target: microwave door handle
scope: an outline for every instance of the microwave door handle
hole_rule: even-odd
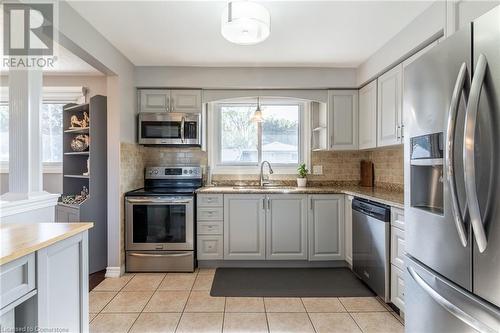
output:
[[[180,132],[181,138],[181,142],[184,143],[185,139],[185,117],[183,116],[181,120],[181,125]]]
[[[452,209],[453,217],[460,241],[463,247],[467,247],[468,239],[463,217],[460,208],[457,193],[454,165],[454,143],[456,128],[456,121],[460,102],[460,98],[463,91],[467,102],[469,86],[468,87],[467,72],[467,68],[466,63],[463,63],[460,68],[455,85],[448,114],[447,127],[447,142],[445,159],[446,161],[446,176],[449,186],[452,205]]]
[[[466,111],[465,120],[463,156],[465,185],[466,201],[468,205],[470,219],[473,231],[480,253],[485,252],[487,245],[487,239],[481,216],[477,195],[475,171],[475,134],[480,96],[483,84],[487,66],[487,61],[484,55],[480,53],[472,81],[469,98]]]

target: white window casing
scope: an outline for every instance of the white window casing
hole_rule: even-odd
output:
[[[249,163],[247,164],[241,163],[233,165],[227,163],[223,165],[220,161],[221,130],[220,129],[220,106],[227,103],[250,104],[256,104],[256,98],[243,99],[239,98],[234,100],[225,100],[218,103],[217,102],[207,103],[206,107],[207,111],[207,133],[211,134],[206,136],[208,156],[208,164],[211,168],[213,174],[260,174],[260,165],[257,163]],[[266,98],[261,100],[261,104],[274,104],[283,105],[290,104],[299,105],[299,127],[298,131],[299,139],[299,163],[305,163],[309,169],[310,167],[310,138],[311,134],[310,129],[310,102],[288,98]],[[297,164],[282,164],[272,163],[275,174],[283,174],[292,175],[297,173]]]

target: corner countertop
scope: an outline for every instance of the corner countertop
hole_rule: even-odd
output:
[[[0,265],[6,264],[14,260],[44,248],[75,235],[85,231],[93,227],[93,223],[2,223],[0,226]]]
[[[296,187],[280,186],[268,188],[260,188],[249,186],[244,186],[236,188],[229,186],[216,186],[212,187],[203,187],[198,189],[197,193],[204,194],[274,194],[345,194],[379,202],[384,204],[402,209],[404,209],[404,192],[402,191],[383,189],[385,188],[354,186],[331,186],[309,187]]]

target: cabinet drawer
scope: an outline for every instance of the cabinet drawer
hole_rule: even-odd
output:
[[[35,253],[33,253],[1,266],[0,277],[0,308],[3,308],[7,305],[35,289]]]
[[[405,291],[404,276],[404,271],[400,269],[393,265],[391,265],[391,302],[399,308],[401,312],[404,312],[404,295]]]
[[[198,207],[211,206],[223,206],[223,195],[221,194],[199,194],[197,197]]]
[[[403,230],[404,230],[404,210],[398,208],[392,207],[391,208],[391,225],[392,225]]]
[[[222,235],[223,227],[223,222],[221,221],[219,222],[198,222],[197,225],[197,234],[200,235]]]
[[[391,227],[391,263],[403,271],[405,266],[404,264],[405,244],[404,231],[401,230],[395,227]]]
[[[223,236],[204,236],[202,235],[197,237],[197,260],[219,260],[223,259]]]
[[[202,207],[204,208],[198,208],[197,212],[197,216],[198,220],[222,220],[223,218],[223,209],[222,207],[218,207],[208,208]]]

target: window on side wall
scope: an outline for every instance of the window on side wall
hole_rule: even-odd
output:
[[[256,101],[248,100],[214,103],[213,108],[214,113],[213,124],[214,139],[210,148],[212,152],[212,159],[211,164],[215,171],[255,172],[262,161],[270,161],[276,171],[284,173],[294,173],[297,165],[305,160],[304,135],[305,103],[295,99],[261,99],[261,107],[264,121],[260,123],[251,121],[257,106]]]
[[[50,102],[52,103],[43,103],[40,114],[41,131],[42,159],[44,172],[62,172],[62,157],[63,153],[62,144],[62,118],[63,106],[67,103]],[[0,162],[4,167],[5,171],[8,171],[9,153],[9,110],[8,103],[0,103]]]

